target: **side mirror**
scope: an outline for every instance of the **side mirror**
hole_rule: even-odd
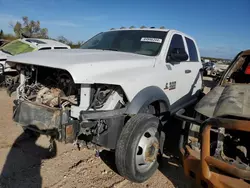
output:
[[[180,48],[173,48],[170,52],[170,54],[168,56],[168,60],[170,60],[172,62],[179,62],[188,60],[188,55],[185,50],[186,49]]]

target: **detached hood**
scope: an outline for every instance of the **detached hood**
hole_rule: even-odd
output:
[[[222,86],[218,86],[213,89],[199,101],[195,108],[196,111],[208,117],[230,116],[242,117],[246,118],[250,118],[250,85],[248,84],[230,84],[232,85]]]
[[[76,49],[63,50],[62,49],[58,50],[47,50],[28,53],[18,55],[14,56],[8,58],[8,62],[14,62],[19,63],[36,65],[55,68],[63,69],[68,71],[72,76],[76,84],[77,83],[106,83],[112,77],[116,77],[112,75],[116,73],[116,76],[122,76],[121,74],[126,70],[146,68],[147,67],[153,67],[155,61],[154,57],[147,56],[129,53],[120,52],[103,50]]]

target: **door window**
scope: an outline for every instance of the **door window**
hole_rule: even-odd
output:
[[[186,40],[189,53],[190,61],[193,61],[198,62],[198,56],[196,47],[194,42],[192,42],[194,41],[188,38],[186,36],[185,39]]]
[[[167,61],[171,60],[170,59],[170,53],[175,49],[181,49],[185,50],[185,48],[182,36],[178,34],[174,34],[171,41],[168,52],[167,57]]]

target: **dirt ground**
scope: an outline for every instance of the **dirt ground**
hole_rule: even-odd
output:
[[[108,188],[142,188],[146,187],[165,188],[170,188],[174,187],[183,188],[193,187],[193,182],[189,180],[184,176],[183,171],[176,158],[177,151],[175,150],[178,146],[178,134],[174,131],[178,131],[181,125],[177,120],[170,121],[171,129],[167,128],[167,137],[165,149],[167,151],[161,163],[159,170],[147,181],[141,184],[132,183],[118,175],[116,172],[114,161],[114,154],[107,151],[100,152],[100,157],[95,157],[95,152],[91,150],[83,149],[79,151],[72,144],[67,144],[57,143],[57,153],[53,156],[49,155],[48,149],[49,139],[45,136],[41,136],[36,140],[25,139],[22,133],[22,129],[12,122],[12,99],[6,95],[6,91],[0,90],[0,102],[1,106],[0,111],[0,188],[10,187],[11,188],[34,188],[57,188],[61,187],[66,188],[93,188],[97,187]]]

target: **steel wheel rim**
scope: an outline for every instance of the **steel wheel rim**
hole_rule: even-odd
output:
[[[136,167],[139,172],[143,173],[149,170],[155,162],[156,162],[159,149],[159,142],[156,136],[157,132],[158,132],[157,128],[153,127],[151,127],[145,131],[140,138],[139,142],[138,143],[136,152],[135,161]]]

